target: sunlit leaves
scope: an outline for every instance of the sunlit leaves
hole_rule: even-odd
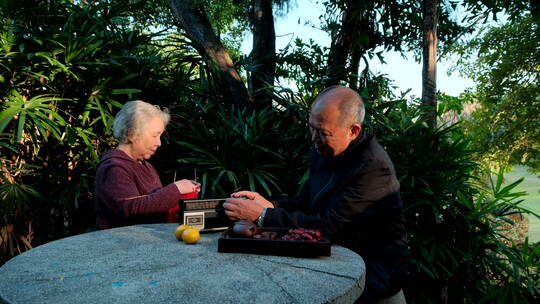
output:
[[[51,135],[60,140],[61,132],[60,128],[66,124],[65,120],[57,112],[57,105],[53,102],[59,102],[63,100],[50,96],[40,95],[27,100],[14,91],[13,95],[4,100],[5,102],[4,107],[0,113],[0,133],[2,133],[10,122],[15,118],[18,120],[16,129],[14,128],[15,135],[14,137],[16,142],[21,143],[26,129],[26,134],[32,137],[35,143],[41,140],[46,140]]]
[[[536,171],[540,170],[540,107],[540,49],[539,45],[540,37],[539,26],[530,15],[526,14],[520,19],[510,21],[500,26],[487,28],[482,36],[472,40],[458,51],[464,54],[476,54],[477,60],[469,59],[459,63],[463,72],[476,82],[477,88],[474,93],[466,96],[468,102],[480,104],[480,108],[471,114],[472,120],[467,124],[472,135],[478,144],[478,148],[490,162],[504,164],[524,164]]]

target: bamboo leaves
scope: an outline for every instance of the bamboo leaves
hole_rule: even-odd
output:
[[[203,107],[204,113],[209,114],[202,120],[193,122],[189,128],[190,132],[184,135],[185,140],[174,141],[184,152],[188,156],[177,159],[178,162],[187,165],[192,164],[197,166],[197,170],[201,170],[205,179],[209,182],[208,186],[203,184],[202,195],[225,195],[240,187],[249,187],[250,190],[259,191],[270,194],[281,191],[278,180],[274,172],[284,166],[284,158],[271,147],[267,146],[269,136],[272,137],[275,131],[271,131],[273,123],[272,113],[268,111],[254,112],[250,113],[244,110],[226,110],[219,106],[214,106],[212,111]]]
[[[15,130],[15,142],[22,143],[25,134],[24,130],[26,129],[28,134],[33,137],[39,134],[45,141],[51,135],[60,140],[61,138],[61,127],[65,126],[66,122],[55,110],[55,103],[63,100],[53,96],[47,95],[42,95],[36,96],[26,101],[22,96],[15,92],[12,96],[9,97],[4,107],[0,113],[0,133],[4,132],[5,128],[14,118],[18,120]]]

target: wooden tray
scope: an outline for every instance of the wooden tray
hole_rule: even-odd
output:
[[[275,239],[276,240],[230,237],[227,229],[218,240],[218,252],[233,253],[245,253],[267,255],[289,256],[298,257],[308,257],[331,256],[331,244],[327,239],[323,238],[323,240],[315,242],[309,241],[291,241]],[[259,228],[259,232],[277,232],[279,238],[288,232],[289,228]]]

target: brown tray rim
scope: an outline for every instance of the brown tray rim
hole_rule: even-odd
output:
[[[310,257],[331,256],[331,244],[324,236],[322,241],[285,240],[275,239],[275,240],[251,238],[232,237],[228,236],[229,229],[227,229],[218,240],[218,252],[233,253],[244,253],[266,255],[274,255],[298,257]],[[292,228],[283,228],[261,227],[258,231],[265,232],[281,232],[285,233]],[[243,246],[250,243],[259,246],[265,243],[272,245],[266,248],[256,247],[252,248],[246,247],[231,248],[230,245],[233,244]],[[299,246],[295,252],[294,246]],[[319,229],[309,229],[312,230],[321,230]],[[286,247],[280,247],[286,245]]]

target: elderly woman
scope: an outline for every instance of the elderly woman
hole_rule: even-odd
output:
[[[103,154],[97,167],[95,192],[96,196],[96,229],[104,229],[129,225],[137,223],[164,222],[168,210],[177,206],[181,195],[200,191],[200,184],[194,181],[183,179],[163,187],[155,168],[147,161],[161,145],[160,137],[169,121],[170,115],[157,107],[141,100],[127,102],[116,116],[113,126],[114,136],[120,141],[117,147]]]

